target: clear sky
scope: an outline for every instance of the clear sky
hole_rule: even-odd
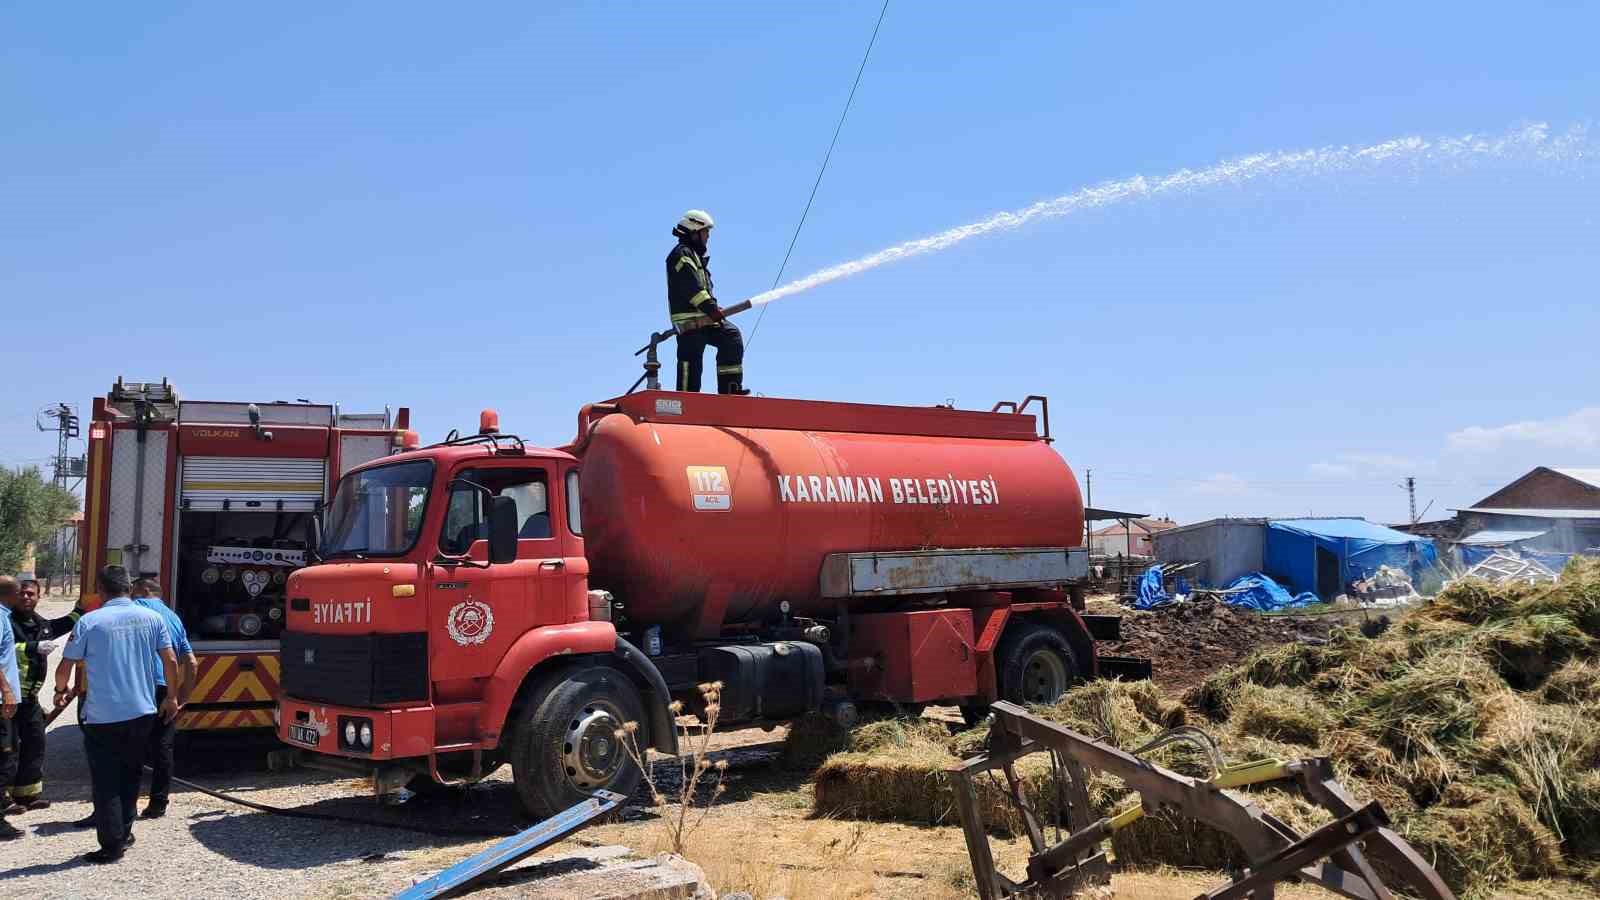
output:
[[[498,406],[506,426],[547,445],[569,440],[579,405],[622,392],[638,373],[631,353],[664,318],[663,262],[676,216],[694,206],[717,216],[712,265],[725,304],[770,287],[859,62],[878,4],[813,3],[139,4],[6,4],[0,12],[0,287],[9,378],[0,400],[0,462],[42,461],[54,444],[31,425],[34,409],[66,399],[84,407],[115,378],[172,379],[190,399],[336,401],[353,410],[408,405],[427,440]],[[1472,502],[1534,465],[1600,465],[1599,169],[1591,162],[1557,166],[1514,161],[1256,183],[1074,214],[869,272],[773,304],[752,339],[747,382],[766,395],[988,408],[995,400],[1048,393],[1059,449],[1081,474],[1092,468],[1095,503],[1190,519],[1222,514],[1350,514],[1397,521],[1407,514],[1400,479],[1413,474],[1430,515]],[[989,4],[895,0],[787,277],[1088,185],[1281,149],[1505,131],[1541,121],[1557,134],[1592,122],[1600,92],[1600,8],[1585,3]]]

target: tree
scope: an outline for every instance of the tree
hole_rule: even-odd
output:
[[[13,470],[0,468],[0,573],[15,573],[26,557],[29,546],[41,544],[50,539],[58,527],[67,521],[79,506],[76,496],[55,484],[44,481],[37,466]]]
[[[79,564],[79,557],[70,544],[60,539],[60,531],[43,543],[35,546],[35,574],[42,579],[52,579],[76,574]]]

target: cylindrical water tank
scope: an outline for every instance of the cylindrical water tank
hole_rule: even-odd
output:
[[[633,623],[662,625],[674,635],[712,634],[720,625],[776,619],[781,600],[797,615],[832,614],[836,602],[820,597],[819,575],[825,555],[840,552],[1007,547],[1067,547],[1081,544],[1084,510],[1076,479],[1066,462],[1045,441],[1032,436],[1032,416],[833,404],[785,407],[802,402],[647,393],[643,402],[591,406],[580,420],[587,436],[571,448],[582,458],[581,508],[591,585],[613,592]],[[688,410],[680,416],[633,415],[649,397],[687,398]],[[762,403],[775,404],[772,414],[718,415]],[[739,427],[731,423],[768,421],[809,427]],[[1017,430],[1016,419],[1026,419],[1027,431]],[[711,409],[697,418],[695,406]]]

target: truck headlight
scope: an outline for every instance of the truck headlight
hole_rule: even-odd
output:
[[[357,736],[357,729],[356,724],[352,721],[346,721],[344,728],[344,735],[345,741],[348,746],[356,746]]]
[[[363,722],[359,729],[359,734],[361,745],[369,751],[372,747],[373,735],[370,723]]]

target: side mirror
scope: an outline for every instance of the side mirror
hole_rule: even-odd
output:
[[[510,563],[516,559],[518,536],[517,508],[514,498],[503,496],[495,496],[489,511],[489,564]]]
[[[308,523],[308,550],[307,557],[309,562],[318,562],[321,558],[320,553],[323,537],[319,510],[312,513]]]

